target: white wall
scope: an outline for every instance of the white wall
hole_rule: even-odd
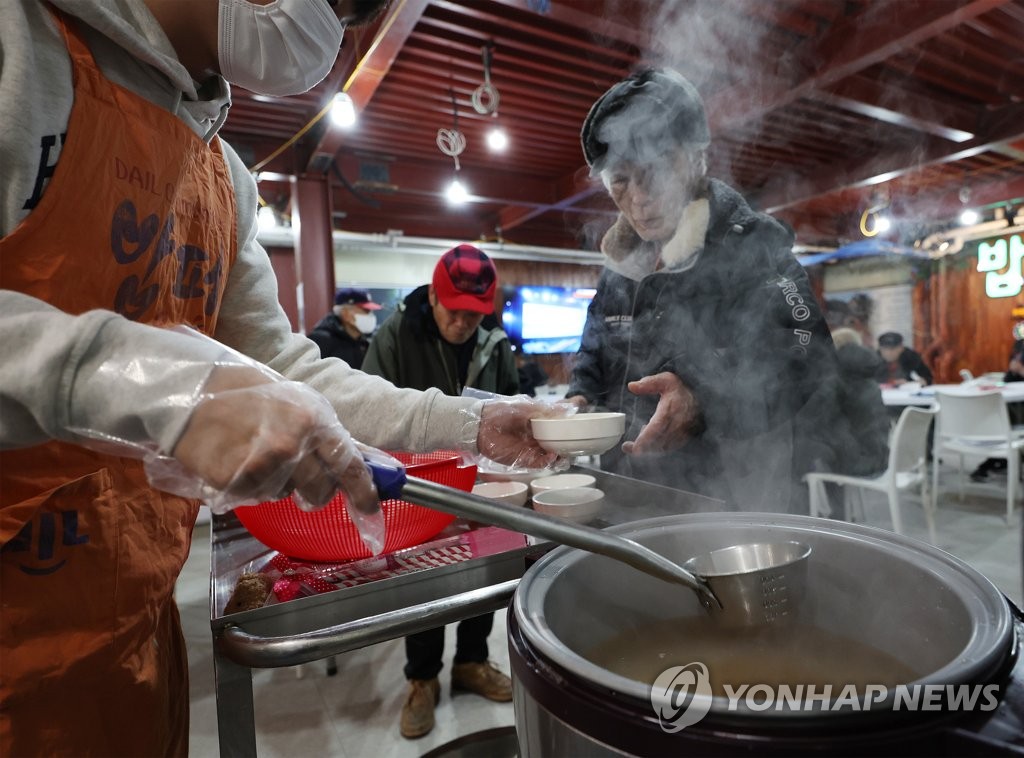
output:
[[[887,258],[862,258],[837,263],[827,266],[824,273],[824,292],[826,298],[848,301],[852,296],[862,293],[870,296],[874,305],[868,327],[874,337],[889,331],[900,333],[907,345],[913,347],[915,342],[912,301],[913,273],[910,260]]]
[[[408,286],[415,287],[430,282],[439,254],[402,253],[397,251],[342,249],[335,252],[335,280],[338,287],[357,285],[365,287],[384,286]]]
[[[824,278],[824,289],[826,294],[870,289],[869,288],[910,284],[912,280],[912,270],[910,262],[906,260],[879,258],[861,258],[848,261],[842,261],[825,267]]]

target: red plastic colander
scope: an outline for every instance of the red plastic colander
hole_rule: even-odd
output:
[[[299,510],[290,496],[276,501],[236,508],[234,512],[251,534],[265,545],[290,557],[312,561],[337,561],[369,557],[371,553],[364,545],[347,511],[344,497],[340,493],[325,507],[313,513]],[[433,537],[454,520],[455,516],[396,499],[382,501],[386,532],[384,551],[388,552],[419,544]],[[463,466],[461,455],[453,451],[437,451],[423,454],[389,453],[406,466],[407,474],[465,491],[471,491],[476,477],[476,465]]]

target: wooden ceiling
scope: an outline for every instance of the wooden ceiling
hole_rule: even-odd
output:
[[[283,209],[288,201],[287,175],[326,174],[331,182],[336,229],[462,240],[486,239],[549,247],[592,249],[615,214],[601,186],[589,179],[577,136],[590,105],[604,90],[642,64],[672,65],[695,83],[705,99],[712,135],[708,172],[735,186],[756,206],[790,222],[804,246],[832,246],[863,237],[858,228],[863,209],[888,204],[896,224],[888,238],[910,241],[953,221],[963,206],[977,208],[1024,198],[1024,0],[418,0],[394,0],[387,14],[371,28],[347,32],[341,56],[328,78],[309,93],[291,98],[268,98],[237,89],[223,134],[263,176],[261,196]],[[443,195],[455,166],[436,146],[437,130],[453,128],[452,92],[457,102],[458,128],[467,137],[459,175],[473,197],[466,205],[452,206]],[[470,99],[484,79],[482,52],[492,44],[491,82],[501,95],[497,118],[476,113]],[[346,132],[317,116],[343,87],[356,103],[360,121]],[[484,134],[497,121],[511,141],[503,155],[487,150]]]

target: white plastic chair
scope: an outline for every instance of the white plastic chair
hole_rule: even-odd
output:
[[[1001,393],[997,391],[958,393],[937,391],[938,415],[934,439],[932,489],[937,492],[940,455],[945,452],[953,452],[959,455],[960,497],[963,498],[964,454],[1007,460],[1007,522],[1011,522],[1020,474],[1020,452],[1024,447],[1024,439],[1014,432],[1011,426],[1007,407]]]
[[[934,410],[908,406],[902,412],[896,424],[891,438],[888,467],[881,475],[874,477],[863,477],[827,472],[813,472],[805,476],[810,496],[810,515],[815,516],[825,514],[826,499],[825,482],[833,482],[841,485],[879,491],[887,493],[894,532],[903,534],[899,505],[899,492],[919,486],[931,542],[935,544],[934,503],[928,491],[927,462],[927,436],[929,427],[936,414]],[[844,517],[849,520],[848,508]],[[848,507],[848,498],[843,498]]]

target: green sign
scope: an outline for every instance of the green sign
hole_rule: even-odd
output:
[[[991,298],[1015,297],[1024,289],[1024,270],[1021,265],[1024,260],[1024,241],[1020,234],[990,242],[981,242],[978,247],[978,261],[977,270],[986,274],[986,295]]]

